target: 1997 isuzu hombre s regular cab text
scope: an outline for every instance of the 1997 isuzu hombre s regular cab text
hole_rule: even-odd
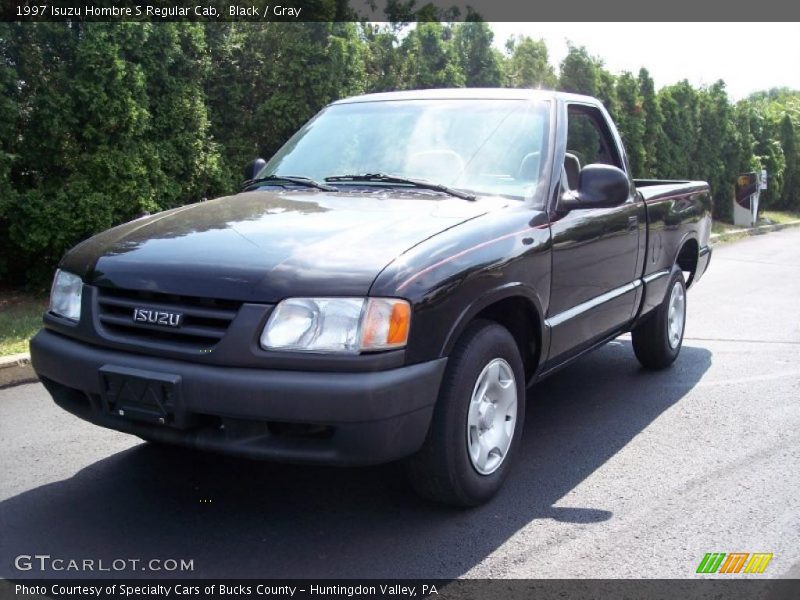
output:
[[[150,440],[279,461],[356,465],[404,460],[413,486],[427,497],[463,507],[483,503],[499,489],[519,449],[525,416],[526,388],[588,351],[630,330],[636,356],[646,368],[665,368],[675,360],[681,348],[686,312],[686,289],[702,277],[710,258],[711,200],[706,182],[632,180],[619,134],[600,102],[590,97],[532,90],[458,89],[373,94],[333,102],[299,130],[268,162],[260,159],[248,167],[241,193],[136,219],[84,241],[62,258],[42,329],[31,342],[32,365],[59,406],[90,422]]]

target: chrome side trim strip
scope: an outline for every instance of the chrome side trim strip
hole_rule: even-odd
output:
[[[545,323],[549,327],[555,327],[603,304],[635,290],[642,285],[642,280],[638,279],[602,294],[546,319]]]
[[[646,284],[650,283],[655,280],[665,276],[669,275],[671,269],[663,269],[658,271],[657,271],[648,275],[644,276],[643,281]]]

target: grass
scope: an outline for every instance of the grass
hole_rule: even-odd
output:
[[[765,211],[760,211],[757,225],[784,224],[800,220],[800,212],[767,210]],[[737,226],[730,223],[715,220],[712,223],[712,234],[730,234],[746,230],[746,228]]]
[[[0,356],[28,352],[28,340],[41,328],[42,314],[47,308],[47,297],[14,291],[0,291]]]
[[[800,220],[800,212],[788,211],[778,211],[769,210],[765,211],[761,211],[759,222],[764,221],[768,221],[766,222],[781,224],[790,222]]]
[[[712,234],[716,234],[731,233],[744,230],[745,228],[741,227],[728,223],[720,221],[714,220],[712,223]]]

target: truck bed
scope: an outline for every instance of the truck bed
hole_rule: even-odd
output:
[[[647,237],[644,267],[642,277],[648,288],[644,299],[643,312],[652,309],[661,299],[665,291],[662,287],[666,282],[670,267],[677,262],[685,272],[689,273],[687,288],[699,279],[704,272],[710,255],[709,240],[711,229],[711,209],[712,205],[709,185],[704,181],[636,179],[635,184],[645,203],[647,219]]]
[[[634,179],[637,190],[640,191],[645,201],[649,203],[656,200],[699,193],[701,194],[705,193],[710,195],[710,191],[708,183],[702,181],[678,180],[638,179]]]

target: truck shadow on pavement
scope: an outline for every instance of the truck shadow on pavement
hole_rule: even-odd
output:
[[[112,575],[281,578],[302,577],[373,577],[450,578],[460,576],[477,565],[521,529],[548,520],[590,525],[613,518],[615,494],[609,492],[601,506],[553,506],[606,462],[669,407],[680,401],[699,381],[712,363],[707,349],[685,346],[674,368],[663,372],[646,372],[637,365],[629,341],[619,340],[593,353],[529,391],[526,432],[520,456],[501,494],[486,506],[464,512],[422,502],[408,488],[398,465],[343,469],[261,463],[142,444],[89,465],[69,479],[36,488],[0,503],[2,531],[0,577],[43,577],[41,573],[15,571],[13,561],[17,554],[45,554],[66,559],[101,558],[108,567],[114,559],[193,559],[194,571],[177,573],[126,571]],[[106,573],[61,572],[44,575],[63,577],[110,576]],[[546,546],[546,535],[536,540]]]

